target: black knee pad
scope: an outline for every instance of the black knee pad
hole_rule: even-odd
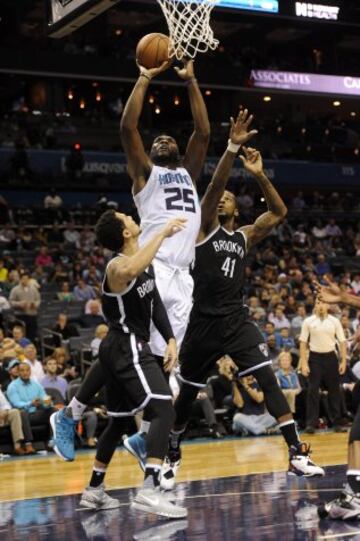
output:
[[[283,416],[291,413],[291,411],[287,401],[278,383],[272,368],[269,366],[264,366],[253,372],[253,375],[256,379],[260,387],[263,392],[266,406],[270,414],[277,419]]]

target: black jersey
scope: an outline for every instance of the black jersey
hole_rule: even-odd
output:
[[[238,230],[230,233],[219,225],[210,235],[196,246],[195,262],[192,271],[194,282],[194,298],[193,313],[212,316],[224,316],[234,314],[243,308],[243,293],[246,247],[246,236]]]
[[[139,338],[148,342],[150,337],[150,324],[152,317],[152,309],[154,297],[156,289],[154,271],[151,265],[142,274],[130,282],[126,290],[122,293],[112,293],[108,287],[107,278],[107,270],[105,273],[102,290],[102,305],[103,313],[111,329],[116,329],[128,334],[133,333]]]

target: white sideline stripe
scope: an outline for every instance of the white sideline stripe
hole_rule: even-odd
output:
[[[356,530],[356,531],[338,534],[331,534],[323,536],[320,535],[316,538],[319,540],[342,538],[346,537],[350,537],[360,534],[360,530]]]
[[[185,496],[181,501],[185,500],[202,499],[207,498],[230,497],[236,497],[244,495],[274,494],[283,493],[294,493],[294,490],[270,490],[268,491],[256,491],[234,492],[230,492],[207,494],[202,494],[190,496]],[[297,489],[296,492],[338,492],[344,489],[341,486],[340,488],[324,489]],[[75,511],[91,511],[91,509],[83,508],[76,508]],[[120,503],[120,506],[123,507],[129,506],[131,502]],[[120,490],[121,487],[117,488],[109,488],[108,491]],[[318,537],[318,539],[326,539],[329,537]],[[349,535],[354,535],[359,532],[355,532]]]

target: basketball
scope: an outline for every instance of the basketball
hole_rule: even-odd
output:
[[[169,43],[169,38],[165,34],[159,33],[152,33],[144,36],[138,43],[136,50],[136,57],[139,64],[148,69],[158,67],[165,61],[169,59],[168,49]]]

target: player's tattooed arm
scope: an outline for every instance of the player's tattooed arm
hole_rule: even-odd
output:
[[[144,100],[148,87],[152,78],[159,73],[165,70],[169,66],[169,62],[165,62],[158,68],[149,69],[139,66],[140,74],[131,94],[128,99],[124,109],[120,125],[120,134],[123,148],[126,155],[127,161],[128,172],[133,181],[133,188],[136,195],[145,185],[152,168],[152,163],[145,151],[142,139],[138,129],[139,119],[143,108]]]
[[[259,242],[271,233],[272,229],[284,219],[287,213],[287,208],[281,197],[264,172],[262,158],[260,152],[252,148],[247,148],[243,147],[244,156],[240,156],[246,170],[250,172],[256,179],[261,189],[268,207],[268,211],[258,217],[254,224],[245,226],[241,228],[247,238],[247,246],[248,250],[253,245]]]
[[[185,60],[183,68],[176,67],[174,68],[180,78],[186,81],[189,97],[191,110],[194,123],[194,130],[188,142],[183,162],[184,167],[189,171],[193,182],[197,182],[204,164],[209,143],[210,137],[210,125],[206,105],[203,97],[196,80],[194,72],[193,60]]]
[[[233,164],[240,146],[244,144],[257,134],[257,130],[250,130],[253,115],[249,115],[248,110],[240,108],[236,121],[232,116],[230,119],[230,131],[228,145],[230,144],[221,158],[217,166],[201,203],[202,216],[201,227],[198,239],[199,242],[214,230],[219,225],[218,216],[218,206],[222,197],[231,172]]]

